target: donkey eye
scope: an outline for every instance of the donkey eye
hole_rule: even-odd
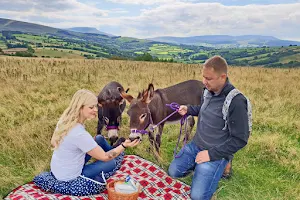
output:
[[[141,115],[140,118],[140,119],[144,119],[147,115],[147,113],[145,113]]]

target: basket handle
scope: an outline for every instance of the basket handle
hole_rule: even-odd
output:
[[[80,177],[84,178],[93,182],[97,184],[104,185],[108,184],[107,183],[106,179],[105,179],[103,171],[101,172],[102,178],[104,181],[104,183],[99,182],[92,179],[84,176],[85,175],[80,175]]]

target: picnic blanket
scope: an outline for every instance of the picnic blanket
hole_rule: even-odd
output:
[[[108,179],[108,183],[113,180],[124,179],[128,174],[139,182],[143,188],[139,196],[138,200],[144,199],[151,200],[163,199],[170,200],[190,199],[190,187],[184,183],[172,178],[168,176],[166,172],[155,164],[138,156],[134,155],[126,155],[122,163],[122,166],[113,176]],[[11,192],[5,199],[6,200],[50,200],[58,199],[61,200],[107,200],[107,190],[100,194],[89,196],[84,196],[80,197],[76,196],[70,196],[58,194],[54,194],[43,191],[32,182],[23,185],[18,187]]]

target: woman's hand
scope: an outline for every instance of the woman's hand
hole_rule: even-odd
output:
[[[124,141],[123,144],[126,148],[129,147],[133,147],[139,144],[140,143],[140,139],[136,139],[131,142],[132,141],[128,139]]]

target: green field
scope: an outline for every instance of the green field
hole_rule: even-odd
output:
[[[139,43],[145,43],[146,41],[142,39],[133,38],[129,37],[121,37],[116,39],[118,40],[116,41],[127,43],[132,43],[130,42],[134,43],[136,42]]]
[[[7,48],[6,44],[2,41],[0,39],[0,48],[2,49],[6,49]]]
[[[138,51],[137,52],[133,52],[138,55],[143,55],[144,53],[145,52]]]
[[[235,59],[239,61],[246,60],[250,61],[256,59],[254,60],[260,59],[266,57],[267,57],[268,54],[272,54],[270,53],[264,53],[266,54],[261,54],[256,56],[252,56],[241,58]]]
[[[280,59],[280,62],[283,63],[287,63],[291,61],[296,61],[300,62],[300,53],[293,55],[284,57]]]
[[[40,56],[38,57],[45,56],[55,57],[68,58],[84,58],[84,54],[85,55],[97,56],[95,55],[97,54],[89,53],[82,51],[66,49],[44,48],[39,48],[35,49],[35,55]]]
[[[6,49],[7,47],[4,41],[0,40],[0,48],[2,49]],[[0,31],[0,37],[2,37],[2,33]]]
[[[51,43],[50,41],[48,42],[48,40],[49,40],[47,36],[38,36],[26,34],[14,34],[17,39],[23,41],[35,43],[48,43],[46,42]]]
[[[192,50],[184,49],[180,48],[176,46],[174,46],[163,44],[154,44],[148,49],[150,50],[149,52],[150,54],[155,56],[159,58],[168,59],[176,57],[180,53],[184,53],[189,52]]]
[[[77,53],[71,53],[74,51],[66,49],[62,49],[54,50],[49,48],[47,49],[36,49],[34,54],[39,57],[50,57],[69,58],[84,58],[84,57]],[[86,52],[81,52],[84,53]]]

